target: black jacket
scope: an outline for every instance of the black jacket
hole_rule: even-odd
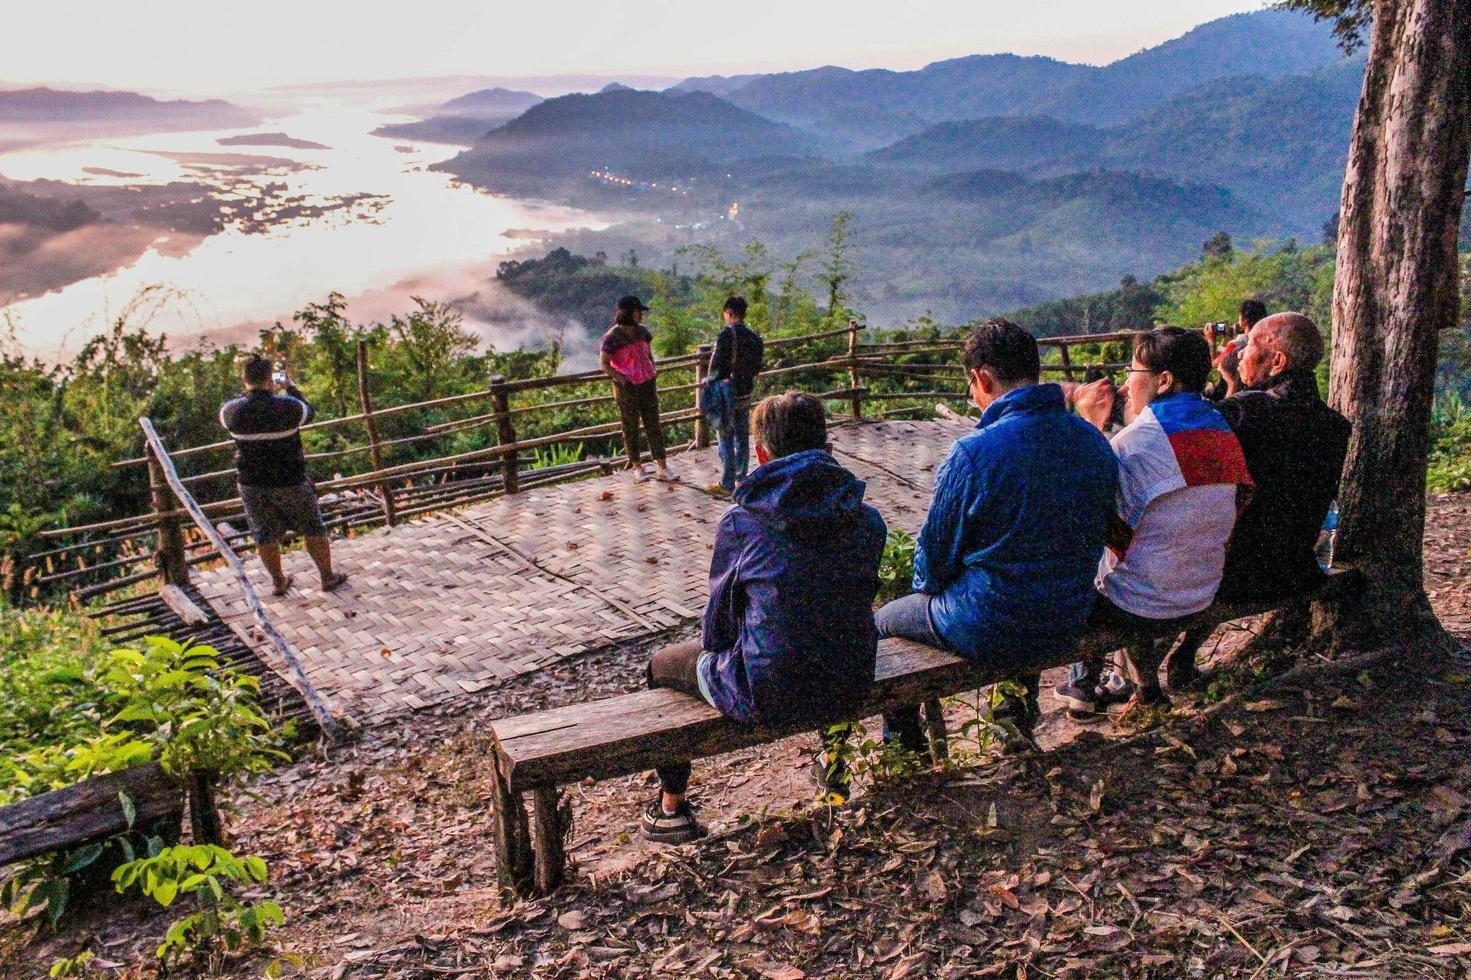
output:
[[[290,385],[285,396],[254,388],[221,406],[219,421],[236,443],[236,464],[239,485],[257,487],[299,486],[306,478],[304,451],[298,429],[313,419],[314,411],[299,390]]]
[[[751,395],[763,362],[764,346],[762,339],[742,322],[723,328],[718,337],[709,365],[709,376],[713,379],[725,379],[731,382],[736,398],[745,398]]]
[[[1329,508],[1336,496],[1348,446],[1351,424],[1322,400],[1312,370],[1285,373],[1218,403],[1218,407],[1237,435],[1256,488],[1251,501],[1238,519],[1228,553],[1220,597],[1225,600],[1282,598],[1318,587],[1324,576],[1313,551]]]

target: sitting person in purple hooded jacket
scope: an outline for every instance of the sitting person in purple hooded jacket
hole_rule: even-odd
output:
[[[762,400],[752,411],[751,428],[759,467],[740,483],[716,533],[702,639],[663,648],[652,656],[648,669],[648,686],[672,688],[703,699],[740,724],[778,729],[820,728],[851,716],[867,698],[874,678],[878,641],[871,608],[879,586],[878,569],[886,538],[886,524],[874,508],[863,503],[865,485],[834,460],[829,450],[823,406],[808,394],[789,392]],[[644,836],[661,843],[682,843],[704,835],[685,797],[691,766],[678,758],[658,769],[662,792],[642,814]]]

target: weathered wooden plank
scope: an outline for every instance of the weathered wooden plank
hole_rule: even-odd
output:
[[[158,594],[160,598],[184,623],[192,626],[201,625],[210,621],[210,616],[196,605],[182,590],[179,586],[170,584],[160,589]]]
[[[177,815],[182,818],[184,793],[182,788],[165,774],[158,764],[149,764],[87,780],[0,808],[0,866],[55,850],[107,837],[129,828],[118,793],[126,790],[135,805],[135,824],[143,824],[164,816]]]

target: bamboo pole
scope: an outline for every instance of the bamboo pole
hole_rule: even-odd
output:
[[[695,374],[696,408],[700,413],[695,420],[694,431],[695,444],[697,448],[707,448],[709,444],[709,436],[708,425],[704,415],[703,394],[703,384],[708,376],[708,366],[711,349],[710,345],[700,345],[697,352],[700,359],[695,362]]]
[[[505,377],[497,375],[491,379],[492,402],[496,418],[498,442],[500,446],[514,446],[516,442],[515,428],[510,415],[509,396]],[[508,494],[518,493],[518,453],[513,451],[505,454],[502,461],[504,492]]]
[[[169,493],[162,461],[150,445],[149,456],[149,471],[150,497],[153,509],[158,518],[158,546],[155,555],[156,566],[165,583],[171,585],[186,585],[189,580],[180,518],[175,515],[169,499]]]
[[[1069,345],[1065,344],[1059,346],[1060,358],[1065,378],[1069,383],[1075,380],[1073,368],[1070,358],[1069,349]]]
[[[170,458],[150,419],[142,416],[139,420],[152,455],[164,479],[200,529],[213,544],[233,572],[257,624],[289,667],[295,686],[316,719],[323,733],[334,741],[340,740],[340,729],[318,693],[307,677],[296,652],[279,632],[266,614],[258,596],[248,578],[243,563],[209,520],[198,503],[181,483]]]
[[[368,382],[368,354],[366,341],[359,339],[356,346],[357,377],[361,411],[369,439],[370,458],[374,471],[383,469],[377,425],[375,420]],[[385,480],[378,485],[385,518],[390,528],[398,523],[392,487],[389,481]]]
[[[859,336],[857,319],[850,318],[848,322],[848,336],[847,345],[849,361],[849,370],[850,388],[852,392],[851,401],[851,415],[854,420],[862,419],[862,396],[860,388],[858,350]]]

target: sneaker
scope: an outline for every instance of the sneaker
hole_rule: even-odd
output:
[[[648,481],[651,476],[649,469],[646,465],[640,464],[631,470],[632,475],[635,482],[640,483]]]
[[[1054,694],[1063,704],[1070,716],[1083,717],[1095,715],[1098,711],[1098,699],[1096,686],[1087,680],[1075,681],[1070,678],[1054,687]]]
[[[666,467],[657,471],[655,478],[661,482],[676,482],[680,479],[677,473],[672,467]]]
[[[683,844],[704,837],[707,831],[697,821],[688,802],[682,802],[674,814],[668,814],[664,810],[661,798],[655,798],[645,810],[640,824],[645,839],[664,844]]]
[[[851,794],[851,774],[845,761],[840,759],[830,764],[826,758],[826,753],[819,749],[812,755],[811,775],[814,783],[829,797],[839,797],[834,803],[846,802]]]
[[[1039,717],[1039,710],[1023,698],[1007,694],[991,714],[993,722],[1000,723],[1002,728],[999,738],[1000,749],[1004,755],[1013,755],[1039,749],[1035,740],[1035,727]]]
[[[1115,670],[1107,673],[1096,689],[1095,696],[1098,711],[1106,711],[1113,706],[1128,703],[1136,694],[1136,685]]]
[[[728,499],[732,497],[732,492],[726,488],[721,484],[711,484],[706,487],[706,492],[713,496],[723,499]]]

